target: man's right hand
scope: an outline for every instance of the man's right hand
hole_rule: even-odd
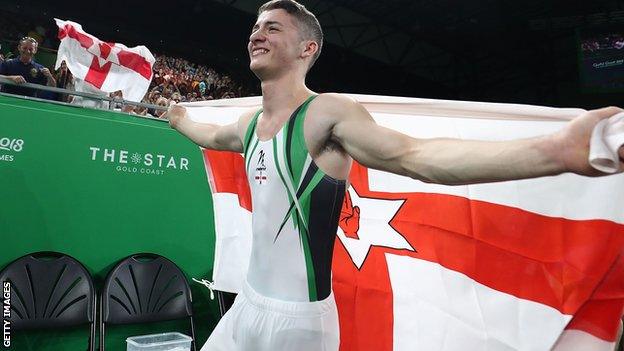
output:
[[[170,126],[175,129],[177,129],[177,127],[180,123],[180,122],[186,118],[186,109],[182,106],[176,104],[172,104],[169,108],[167,112],[165,113],[164,118],[166,118],[169,122]]]
[[[14,82],[16,84],[21,84],[26,83],[26,81],[22,76],[18,75],[13,75],[15,76],[8,76],[7,78]]]

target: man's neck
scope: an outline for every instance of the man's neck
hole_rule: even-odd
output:
[[[279,123],[290,117],[290,113],[308,98],[313,92],[305,86],[305,82],[292,75],[287,75],[282,77],[261,82],[262,94],[263,118],[274,120],[273,123]]]
[[[32,58],[31,57],[27,57],[20,55],[19,58],[20,61],[25,64],[28,64],[32,62]]]

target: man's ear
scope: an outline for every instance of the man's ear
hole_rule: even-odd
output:
[[[304,48],[303,46],[303,51],[301,55],[302,58],[310,57],[314,55],[318,50],[318,43],[314,41],[308,40],[307,40],[303,42]]]

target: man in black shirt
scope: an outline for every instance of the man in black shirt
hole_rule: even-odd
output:
[[[29,37],[25,37],[20,40],[18,47],[19,55],[16,59],[10,59],[0,63],[0,77],[7,78],[17,84],[32,83],[50,86],[56,86],[56,82],[49,69],[34,61],[33,57],[37,53],[38,44],[35,39]],[[34,97],[43,94],[39,94],[33,89],[4,84],[1,91],[4,92],[19,95],[30,96]]]

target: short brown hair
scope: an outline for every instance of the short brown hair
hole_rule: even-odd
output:
[[[318,43],[318,50],[314,55],[310,64],[310,69],[320,55],[323,44],[323,33],[319,22],[315,15],[308,10],[307,10],[305,6],[293,0],[273,0],[263,4],[258,11],[258,17],[262,12],[277,9],[283,9],[297,20],[299,29],[303,39],[310,39]]]
[[[21,38],[19,42],[18,46],[20,46],[27,42],[30,42],[38,46],[38,44],[39,44],[37,40],[31,37],[26,36],[26,37]]]

